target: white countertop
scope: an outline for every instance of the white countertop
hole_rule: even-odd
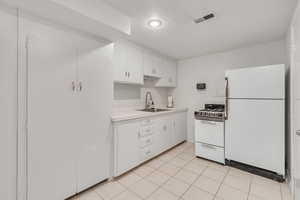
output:
[[[168,108],[168,111],[156,112],[149,112],[133,110],[127,110],[117,111],[113,112],[113,113],[111,117],[113,122],[116,122],[129,120],[143,118],[149,117],[162,115],[174,113],[179,112],[185,112],[189,109],[185,108]]]

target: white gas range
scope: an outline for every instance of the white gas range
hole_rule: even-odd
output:
[[[224,135],[225,107],[223,104],[205,104],[205,109],[201,110],[195,112],[195,150],[196,156],[215,161],[220,163],[225,164],[224,137],[225,139]]]

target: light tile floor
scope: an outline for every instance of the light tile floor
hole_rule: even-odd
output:
[[[224,166],[202,159],[195,157],[193,144],[186,142],[145,163],[139,167],[111,181],[105,182],[71,199],[74,200],[292,200],[287,184],[277,182],[226,166]]]

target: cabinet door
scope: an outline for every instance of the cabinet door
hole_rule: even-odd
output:
[[[117,82],[133,84],[143,84],[143,61],[142,52],[136,46],[129,44],[119,42],[115,44],[114,63],[114,81]]]
[[[7,200],[16,200],[16,177],[17,165],[16,161],[17,149],[17,81],[17,53],[18,49],[17,44],[17,35],[18,31],[17,26],[17,17],[15,11],[7,10],[1,7],[0,14],[0,86],[0,92],[1,90],[0,99],[0,119],[1,123],[0,130],[0,157],[1,161],[0,174],[0,199]]]
[[[163,62],[163,64],[160,69],[162,77],[159,79],[156,85],[158,87],[176,87],[177,72],[176,65],[176,64],[170,61],[166,60],[165,60],[161,62]]]
[[[98,183],[108,178],[112,154],[111,149],[112,140],[111,125],[111,114],[113,94],[113,72],[112,67],[113,45],[104,46],[100,43],[86,38],[82,38],[81,46],[78,52],[79,77],[78,84],[78,103],[77,108],[79,121],[78,121],[76,133],[77,137],[76,138],[78,146],[78,172],[77,176],[78,186],[78,191],[81,191]]]
[[[116,167],[115,176],[121,175],[122,174],[133,168],[139,164],[139,138],[138,140],[139,129],[140,123],[136,123],[132,122],[134,123],[122,124],[124,125],[119,125],[115,128],[115,132],[116,140],[115,138],[116,146]]]
[[[127,62],[128,82],[136,84],[143,84],[143,70],[142,66],[143,66],[142,52],[137,48],[133,46],[128,46],[127,51]]]
[[[28,69],[28,136],[27,140],[28,156],[28,199],[33,200],[59,200],[64,199],[76,193],[76,156],[76,130],[77,120],[76,105],[74,99],[76,95],[72,88],[72,83],[75,79],[75,66],[76,54],[70,34],[47,26],[23,19],[21,22],[23,36],[29,38],[28,49],[22,56],[27,57]]]
[[[175,145],[182,142],[186,140],[187,134],[187,118],[186,113],[177,113],[174,117],[174,134],[172,138],[173,138],[173,144]]]
[[[114,67],[113,65],[114,73],[114,81],[117,82],[127,82],[128,80],[126,65],[127,61],[126,54],[126,50],[125,46],[120,44],[121,43],[115,43],[114,48],[114,55],[113,59]]]
[[[173,127],[172,124],[172,119],[168,116],[164,116],[166,117],[161,117],[156,120],[157,127],[156,125],[157,130],[155,133],[155,141],[154,139],[155,151],[159,153],[160,153],[166,150],[172,146],[172,140],[171,136]]]
[[[158,78],[161,77],[161,73],[159,68],[162,64],[160,58],[150,53],[146,52],[144,52],[143,55],[143,62],[144,74],[145,76],[158,77]]]

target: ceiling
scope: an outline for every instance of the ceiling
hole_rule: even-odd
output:
[[[127,38],[128,39],[157,51],[165,55],[178,59],[182,59],[200,55],[223,51],[248,45],[276,40],[285,37],[297,0],[105,0],[117,9],[132,18],[132,35]],[[164,27],[158,30],[150,30],[147,26],[147,21],[151,18],[161,18],[164,22]],[[201,17],[213,10],[217,18],[198,24],[193,23],[193,19]]]

